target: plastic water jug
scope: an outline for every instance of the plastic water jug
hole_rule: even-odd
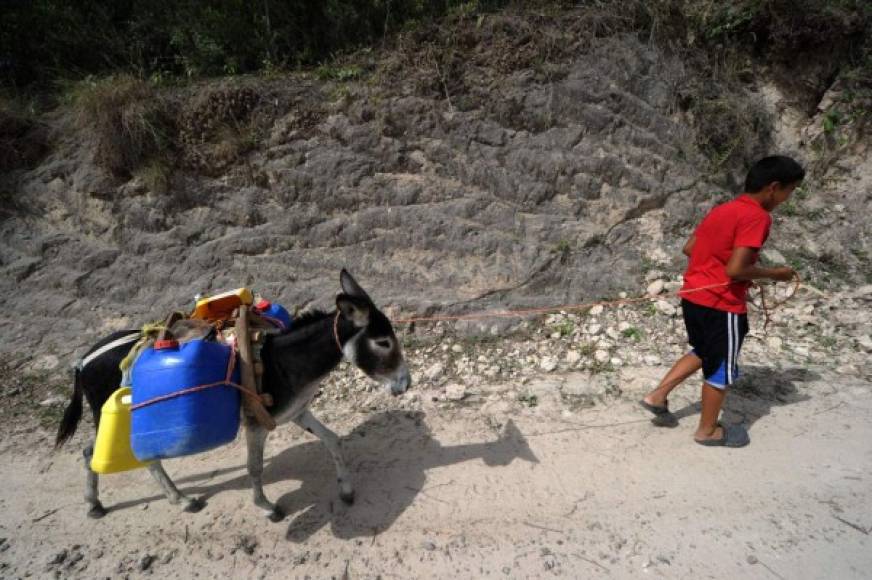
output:
[[[144,467],[148,462],[140,462],[134,455],[130,445],[131,427],[131,390],[128,386],[115,391],[104,404],[101,409],[101,415],[91,465],[93,471],[100,474],[114,473]]]
[[[240,392],[226,383],[227,370],[234,353],[230,347],[220,343],[200,339],[180,344],[172,341],[160,348],[150,347],[143,352],[134,365],[132,372],[132,385],[133,399],[131,445],[135,456],[141,461],[182,456],[205,451],[233,441],[239,428],[240,416]],[[234,365],[231,381],[239,385],[239,367]],[[195,387],[207,387],[193,392],[180,393]],[[161,399],[141,407],[136,406],[155,399]]]
[[[238,289],[211,296],[205,297],[197,301],[193,312],[191,318],[210,320],[220,320],[229,318],[234,310],[243,304],[247,305],[251,305],[253,301],[253,296],[249,288],[239,288]]]
[[[271,302],[267,300],[260,300],[254,307],[256,312],[283,332],[289,330],[292,320],[289,312],[282,306]]]

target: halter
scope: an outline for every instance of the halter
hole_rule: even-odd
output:
[[[343,349],[339,339],[338,332],[339,319],[341,312],[339,309],[337,312],[335,319],[334,318],[333,331],[334,339],[340,353],[344,355]]]

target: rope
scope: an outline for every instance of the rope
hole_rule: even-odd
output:
[[[487,311],[462,315],[450,315],[426,317],[416,317],[393,320],[396,324],[422,322],[476,320],[491,318],[510,318],[564,311],[583,310],[599,305],[604,307],[657,300],[667,297],[679,297],[697,292],[738,284],[747,284],[747,281],[733,281],[715,284],[653,296],[648,295],[636,297],[606,301],[597,301],[578,304],[572,304],[548,307],[497,311]],[[761,305],[752,302],[753,305],[762,309],[766,317],[767,325],[773,311],[791,299],[797,292],[801,283],[798,275],[794,277],[795,286],[794,291],[782,301],[770,306],[766,304],[760,284],[751,284],[761,290]]]
[[[775,284],[764,284],[756,283],[753,285],[759,292],[760,300],[759,304],[749,299],[749,303],[763,312],[764,320],[763,331],[765,336],[768,332],[768,327],[771,321],[773,312],[782,306],[794,297],[800,288],[801,282],[798,274],[794,273],[794,276],[791,281],[793,285],[792,291],[787,294],[784,299],[776,301],[774,304],[767,304],[767,295],[766,286],[771,286]]]
[[[224,380],[216,382],[194,386],[170,393],[152,398],[130,406],[130,410],[133,411],[160,402],[176,398],[185,395],[221,386],[227,386],[235,388],[247,396],[257,399],[263,404],[265,399],[261,394],[253,393],[240,384],[233,382],[232,377],[236,362],[236,348],[232,347]]]

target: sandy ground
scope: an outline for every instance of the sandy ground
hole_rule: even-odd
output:
[[[486,413],[473,404],[436,405],[420,413],[393,409],[364,413],[336,410],[327,421],[341,435],[356,487],[357,503],[347,507],[338,498],[332,463],[318,441],[289,424],[270,437],[265,491],[291,514],[281,523],[269,523],[250,502],[241,441],[206,454],[165,462],[168,471],[186,493],[206,498],[207,507],[198,514],[185,514],[162,498],[145,470],[102,477],[100,498],[111,511],[102,521],[86,519],[82,494],[84,479],[79,436],[63,451],[51,454],[49,433],[30,428],[8,433],[0,445],[3,484],[0,488],[0,571],[1,577],[320,578],[539,578],[557,576],[576,578],[870,578],[872,567],[872,384],[819,369],[773,369],[759,379],[782,381],[779,398],[764,399],[735,391],[728,399],[727,419],[748,424],[753,443],[745,449],[702,448],[690,440],[697,414],[697,386],[684,386],[671,404],[682,420],[676,429],[655,428],[634,402],[665,368],[632,369],[621,400],[572,412],[546,397],[536,407]]]

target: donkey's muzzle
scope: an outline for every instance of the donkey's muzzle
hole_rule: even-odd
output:
[[[390,385],[391,395],[397,396],[406,392],[411,385],[411,376],[407,367],[404,364],[399,376],[399,377],[392,381]]]

